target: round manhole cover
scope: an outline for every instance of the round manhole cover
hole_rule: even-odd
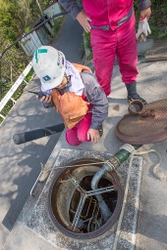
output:
[[[143,110],[141,106],[140,108],[141,108],[140,112],[132,112],[129,114],[124,115],[124,117],[120,120],[116,126],[114,131],[117,138],[122,141],[122,142],[127,143],[134,145],[140,145],[145,144],[156,143],[161,142],[167,140],[167,99],[163,99],[150,103],[149,103],[143,106]],[[134,105],[132,105],[133,107],[134,109]]]
[[[49,192],[49,210],[52,221],[62,233],[70,237],[80,239],[87,239],[97,237],[105,232],[112,227],[119,215],[121,210],[123,198],[123,190],[118,176],[115,171],[106,172],[98,182],[97,188],[93,190],[91,187],[91,183],[94,176],[101,168],[103,165],[99,159],[82,159],[72,163],[70,168],[66,168],[57,173],[51,185]]]

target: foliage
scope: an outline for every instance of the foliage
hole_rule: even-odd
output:
[[[64,21],[64,17],[60,17],[54,20],[54,35],[57,35],[59,32]]]
[[[84,32],[84,34],[86,41],[86,47],[90,49],[91,49],[90,40],[90,33]]]
[[[35,22],[41,15],[39,8],[36,1],[34,0],[0,0],[0,17],[1,15],[0,22],[0,37],[3,34],[4,39],[9,41],[10,43],[16,40],[20,35],[26,31],[31,27],[32,28]],[[41,0],[40,4],[42,9],[45,9],[48,5],[50,1],[48,0],[43,1]],[[3,49],[0,44],[0,49],[2,50]]]
[[[149,20],[149,22],[152,33],[150,37],[156,38],[159,39],[163,39],[167,37],[167,17],[166,19],[167,11],[167,2],[162,0],[152,0],[152,14]]]
[[[1,53],[5,51],[5,49],[11,46],[0,59],[0,100],[2,99],[18,78],[28,64],[30,62],[31,58],[27,56],[17,41],[24,33],[28,33],[34,26],[37,20],[41,17],[42,13],[46,7],[50,4],[51,0],[0,0],[0,49]],[[23,80],[23,82],[17,90],[12,97],[15,101],[19,98],[22,93],[26,84]],[[14,104],[12,101],[9,101],[1,113],[5,117]],[[63,18],[54,20],[55,25],[55,29],[56,35],[59,30],[62,24]],[[34,72],[31,70],[25,80],[28,82],[31,78]],[[0,124],[2,120],[0,116]]]

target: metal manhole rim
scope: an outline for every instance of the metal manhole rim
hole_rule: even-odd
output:
[[[117,189],[118,193],[117,202],[116,206],[112,215],[108,221],[98,229],[92,232],[86,233],[79,233],[71,231],[62,226],[58,220],[56,218],[53,212],[51,204],[51,195],[56,181],[59,177],[67,168],[64,168],[57,171],[56,170],[56,174],[53,179],[51,185],[49,189],[49,193],[48,197],[49,201],[48,205],[50,218],[51,218],[52,222],[60,232],[64,235],[72,238],[81,240],[94,238],[100,236],[110,229],[116,222],[117,218],[118,218],[121,211],[123,200],[123,187],[121,181],[120,183],[120,178],[116,172],[117,171],[113,171],[109,172],[117,185]],[[72,162],[70,162],[70,165],[76,164],[81,161],[92,161],[98,164],[99,162],[100,164],[101,160],[96,158],[82,158],[76,160]]]

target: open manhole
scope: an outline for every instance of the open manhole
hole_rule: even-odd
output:
[[[119,215],[122,207],[123,195],[123,189],[118,176],[115,171],[106,172],[99,181],[96,189],[91,189],[91,183],[94,176],[101,168],[103,165],[99,159],[81,159],[70,164],[70,167],[65,168],[58,173],[56,175],[51,185],[49,192],[49,211],[52,221],[61,232],[67,236],[79,239],[87,239],[97,237],[105,232],[113,226]]]

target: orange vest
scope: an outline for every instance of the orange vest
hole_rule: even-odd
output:
[[[52,99],[52,100],[54,103],[56,111],[61,113],[65,125],[67,129],[72,129],[87,113],[89,109],[88,107],[89,103],[88,102],[83,100],[82,96],[78,96],[73,92],[65,92],[62,96],[61,94],[57,89],[53,89],[51,93]],[[75,66],[79,73],[80,73],[84,70],[91,72],[90,68],[84,65],[73,63],[71,63]]]

